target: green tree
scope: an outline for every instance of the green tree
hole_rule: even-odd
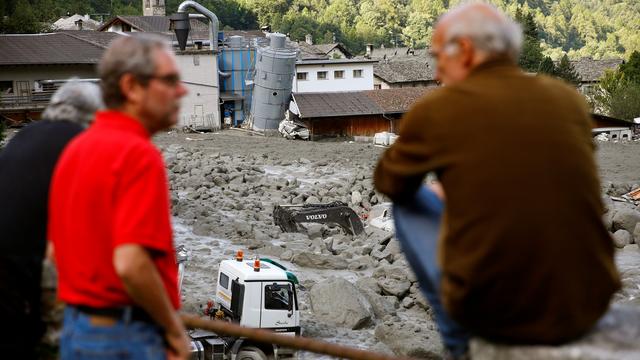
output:
[[[581,81],[580,77],[571,63],[567,55],[565,54],[560,61],[557,67],[557,71],[556,75],[560,78],[564,79],[566,81],[575,85],[579,85]]]
[[[284,14],[290,9],[291,3],[289,0],[242,0],[244,5],[248,8],[253,10],[256,15],[257,13],[258,23],[261,26],[271,25],[276,30],[281,21]]]
[[[360,4],[360,14],[356,21],[356,28],[368,42],[377,43],[382,42],[386,45],[393,45],[398,46],[401,39],[402,31],[402,24],[404,24],[404,12],[402,7],[402,3],[391,0],[363,0]]]
[[[245,30],[258,28],[258,19],[255,13],[243,2],[236,0],[198,0],[199,3],[216,14],[220,22],[220,29],[226,28],[229,29],[240,29]],[[183,0],[170,0],[166,2],[167,10],[167,14],[172,14],[176,12],[179,5]]]
[[[628,80],[622,72],[609,70],[603,76],[600,80],[599,86],[593,98],[596,111],[602,111],[611,116],[629,120],[640,117],[640,83]]]
[[[2,33],[38,33],[44,28],[38,21],[30,3],[26,0],[17,0],[13,13],[4,19],[0,25]]]
[[[546,74],[552,76],[556,76],[557,72],[556,66],[551,58],[547,56],[543,60],[540,64],[538,71],[539,74]]]
[[[537,25],[533,16],[531,13],[523,14],[521,10],[518,8],[515,18],[521,25],[523,30],[523,43],[522,52],[519,60],[519,64],[525,71],[536,72],[544,58],[542,52]]]
[[[358,6],[354,0],[331,0],[327,8],[322,11],[322,15],[319,17],[321,22],[334,24],[338,26],[343,30],[353,27],[355,23],[355,20],[358,15]]]
[[[632,120],[637,117],[640,117],[640,83],[628,81],[614,91],[610,96],[608,105],[608,109],[611,116],[628,120]]]
[[[620,71],[628,81],[634,82],[640,85],[640,51],[634,51],[631,55],[629,59],[626,63],[620,65]]]
[[[405,26],[403,30],[403,39],[405,43],[413,47],[425,47],[432,36],[432,31],[436,21],[441,14],[445,12],[445,2],[441,0],[412,0],[407,7],[408,18]]]

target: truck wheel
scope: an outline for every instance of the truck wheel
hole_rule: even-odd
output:
[[[242,347],[238,353],[237,357],[236,355],[236,360],[268,360],[268,358],[263,351],[256,347],[250,346],[246,346],[248,347]]]

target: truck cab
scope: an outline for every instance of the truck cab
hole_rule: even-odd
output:
[[[235,260],[224,260],[220,263],[215,300],[227,317],[243,326],[268,329],[281,333],[289,333],[293,335],[300,335],[300,323],[296,287],[297,279],[277,262],[267,259],[246,260],[238,256]]]
[[[240,250],[235,259],[224,260],[219,264],[214,301],[217,312],[207,312],[210,316],[234,322],[246,327],[259,328],[294,336],[301,334],[300,319],[296,289],[298,282],[296,276],[278,263],[267,258],[249,260],[245,260]],[[233,338],[202,330],[194,330],[189,333],[191,340],[191,360],[269,360],[289,359],[297,357],[295,351],[270,344],[257,343],[244,338]]]

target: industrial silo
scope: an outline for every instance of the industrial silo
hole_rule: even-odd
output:
[[[255,48],[241,36],[230,36],[225,43],[226,46],[220,47],[218,56],[220,71],[220,98],[224,102],[223,107],[225,113],[230,111],[233,121],[232,126],[238,126],[244,122],[244,114],[249,112],[253,88],[252,84],[248,83],[249,74],[253,72],[253,66],[255,59]]]
[[[253,130],[274,130],[278,128],[278,123],[284,119],[284,114],[289,104],[291,93],[297,53],[297,49],[286,47],[286,36],[278,33],[273,33],[269,35],[270,41],[269,47],[258,47],[256,57],[253,96],[251,104],[251,118]]]

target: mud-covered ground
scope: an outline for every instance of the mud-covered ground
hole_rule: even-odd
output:
[[[342,233],[339,229],[313,225],[301,234],[284,234],[272,222],[273,205],[325,202],[339,200],[347,203],[362,216],[385,199],[374,191],[371,178],[376,161],[384,149],[367,144],[340,141],[324,142],[289,141],[278,137],[252,136],[236,130],[210,134],[188,134],[173,132],[159,135],[154,139],[165,155],[171,189],[176,243],[185,245],[191,253],[183,284],[184,311],[195,312],[213,296],[218,262],[231,257],[237,249],[244,249],[246,253],[274,258],[293,270],[307,289],[299,292],[304,335],[380,351],[427,358],[440,358],[442,348],[427,306],[392,234],[368,227],[365,235],[353,238]],[[603,193],[618,195],[640,181],[640,143],[598,143],[597,157],[603,182]],[[616,296],[615,301],[640,305],[640,249],[633,241],[633,229],[629,229],[631,240],[619,242],[617,259],[625,288]],[[334,304],[310,291],[314,285],[344,288],[335,277],[348,280],[357,294]],[[636,211],[631,205],[607,202],[611,230],[621,229],[619,213]],[[336,314],[323,313],[320,309],[327,306],[348,306],[343,315],[337,307]],[[318,355],[302,354],[302,359],[317,359]]]

